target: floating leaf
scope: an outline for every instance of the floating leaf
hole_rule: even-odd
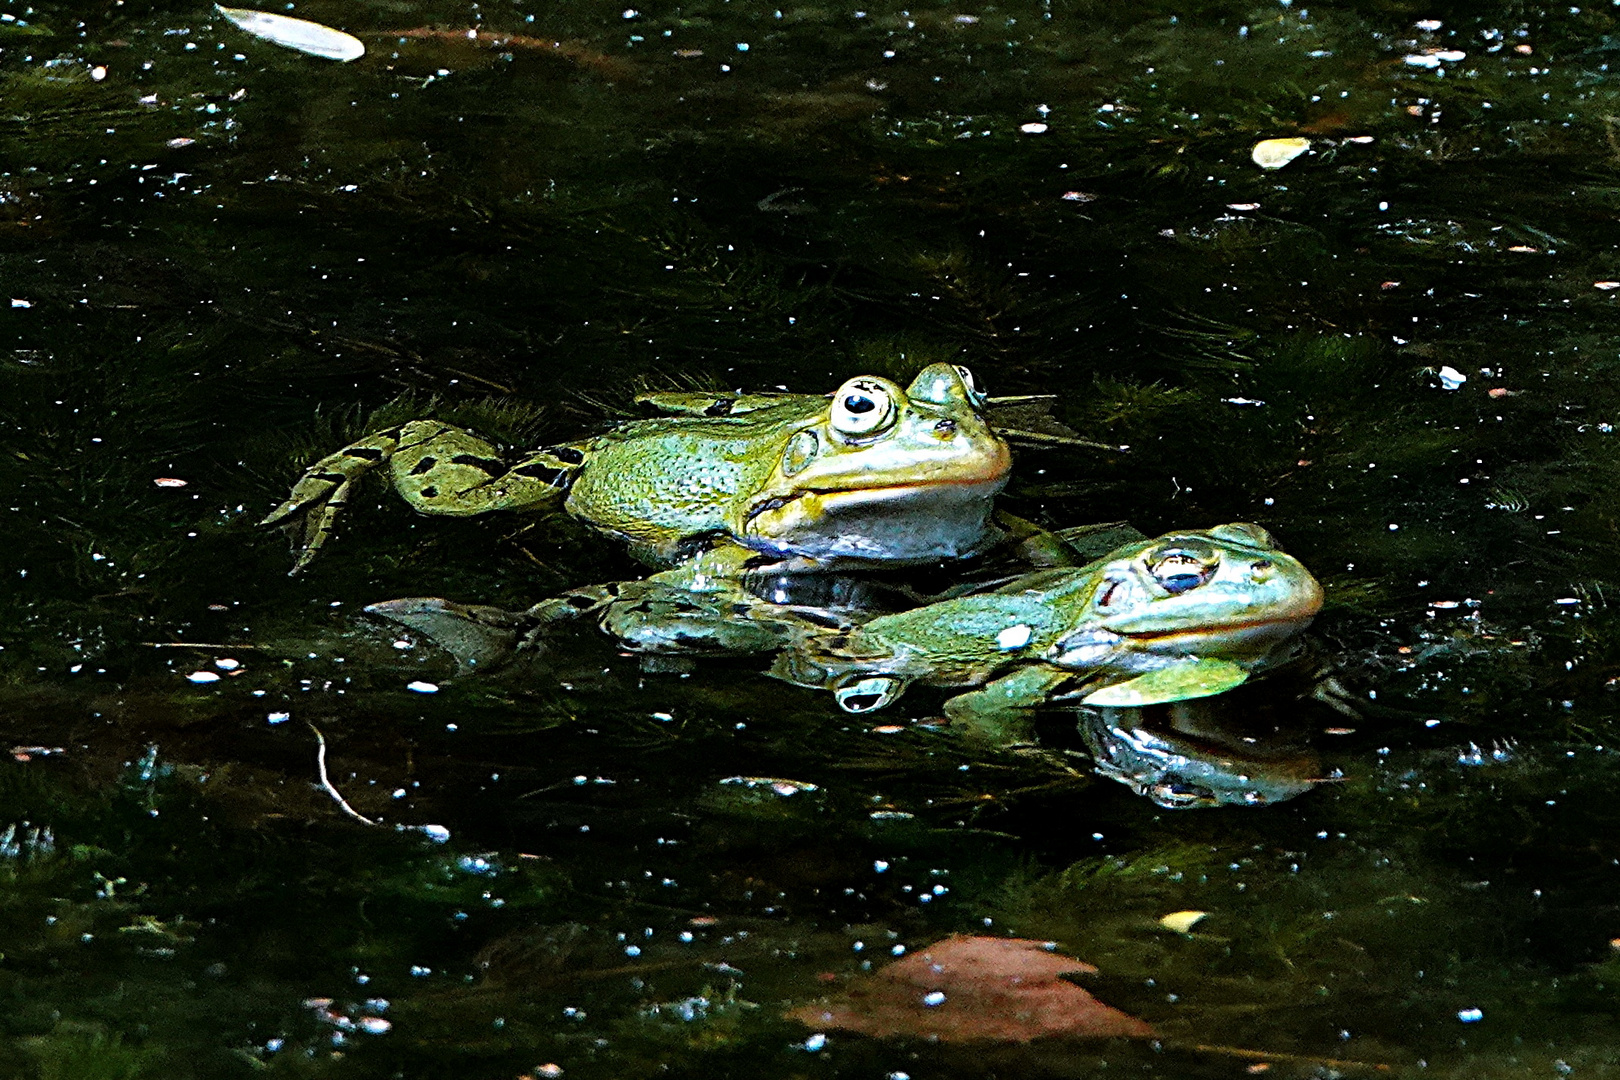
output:
[[[792,1010],[787,1016],[817,1030],[840,1029],[878,1037],[903,1036],[949,1042],[968,1041],[1023,1042],[1042,1037],[1099,1038],[1153,1036],[1153,1028],[1143,1021],[1100,1002],[1085,990],[1058,977],[1064,973],[1096,971],[1091,965],[1053,952],[1041,941],[954,935],[850,983],[845,995]]]
[[[1171,913],[1160,918],[1159,923],[1166,928],[1177,933],[1187,934],[1199,922],[1207,916],[1207,912],[1192,910],[1184,910]]]
[[[1312,140],[1301,137],[1265,139],[1254,146],[1251,153],[1252,160],[1263,169],[1272,170],[1280,169],[1310,149]]]
[[[311,21],[256,10],[232,8],[216,5],[216,9],[229,21],[248,34],[306,54],[339,61],[352,61],[365,53],[363,42],[351,35]]]

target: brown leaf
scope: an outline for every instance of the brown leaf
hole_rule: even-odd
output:
[[[1032,940],[955,935],[851,982],[844,995],[794,1009],[787,1016],[818,1030],[841,1029],[878,1037],[907,1036],[942,1041],[1025,1041],[1045,1037],[1096,1038],[1153,1036],[1153,1029],[1145,1022],[1102,1003],[1080,987],[1059,978],[1063,973],[1097,971],[1084,962],[1048,951],[1044,943]]]

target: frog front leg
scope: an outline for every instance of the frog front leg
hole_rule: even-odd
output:
[[[471,516],[495,510],[549,509],[559,505],[586,456],[581,448],[564,446],[539,451],[509,469],[493,445],[466,430],[438,421],[417,420],[373,434],[321,459],[308,469],[285,500],[259,524],[268,528],[305,514],[309,521],[295,540],[301,552],[290,574],[301,572],[330,537],[352,484],[371,470],[387,465],[394,488],[417,512],[455,516]]]
[[[945,703],[944,710],[953,727],[960,726],[969,737],[1002,746],[1033,743],[1033,722],[1036,708],[1048,702],[1076,679],[1076,673],[1045,664],[1029,664],[1018,668],[974,691],[956,696]]]

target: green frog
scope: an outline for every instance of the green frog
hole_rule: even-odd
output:
[[[626,543],[639,559],[656,566],[684,567],[681,588],[769,564],[787,569],[914,564],[974,555],[1000,537],[991,520],[993,496],[1005,486],[1010,468],[1010,449],[985,418],[986,398],[966,368],[936,363],[922,370],[907,387],[873,375],[851,378],[829,397],[795,394],[649,394],[640,399],[673,415],[633,421],[594,437],[542,449],[508,467],[494,446],[471,432],[440,421],[416,420],[370,435],[316,462],[260,525],[294,523],[303,514],[300,555],[291,573],[300,572],[326,543],[357,479],[385,465],[394,487],[416,511],[465,517],[497,510],[560,510]]]
[[[1235,522],[1206,530],[1175,532],[1125,545],[1085,567],[1038,570],[992,590],[949,599],[843,628],[802,629],[795,645],[778,654],[771,674],[802,686],[831,689],[846,712],[867,712],[887,706],[913,684],[977,688],[946,701],[946,716],[999,741],[1012,741],[1010,724],[1024,724],[1035,706],[1066,699],[1097,707],[1137,707],[1215,695],[1231,689],[1283,656],[1322,606],[1321,585],[1260,526]]]

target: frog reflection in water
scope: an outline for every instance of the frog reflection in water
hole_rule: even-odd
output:
[[[460,427],[423,419],[378,432],[316,462],[261,525],[303,521],[298,573],[325,544],[357,478],[386,464],[394,487],[416,511],[467,517],[495,510],[561,510],[609,535],[625,540],[639,560],[672,568],[667,584],[690,589],[766,564],[792,569],[919,563],[973,555],[1000,537],[990,520],[992,500],[1009,478],[1010,450],[982,415],[987,401],[965,368],[937,363],[926,368],[905,388],[878,376],[854,377],[829,397],[786,394],[739,395],[655,394],[642,399],[677,415],[630,422],[599,436],[543,449],[508,468],[493,445]]]
[[[1078,710],[1078,732],[1090,754],[1095,771],[1170,810],[1233,806],[1262,806],[1292,798],[1335,778],[1323,775],[1321,761],[1310,744],[1310,732],[1316,726],[1310,697],[1323,707],[1344,708],[1330,697],[1336,684],[1307,656],[1302,664],[1292,663],[1225,693],[1137,708],[1081,706]]]
[[[1067,699],[1095,706],[1134,707],[1204,697],[1231,689],[1284,656],[1321,607],[1322,588],[1300,563],[1280,550],[1265,529],[1237,522],[1207,530],[1178,532],[1124,546],[1088,566],[1031,573],[989,592],[963,596],[871,620],[851,629],[804,630],[797,644],[779,654],[771,674],[800,685],[832,689],[844,710],[861,713],[884,707],[915,683],[945,687],[979,687],[945,702],[946,716],[983,735],[1010,742],[1036,706]]]

